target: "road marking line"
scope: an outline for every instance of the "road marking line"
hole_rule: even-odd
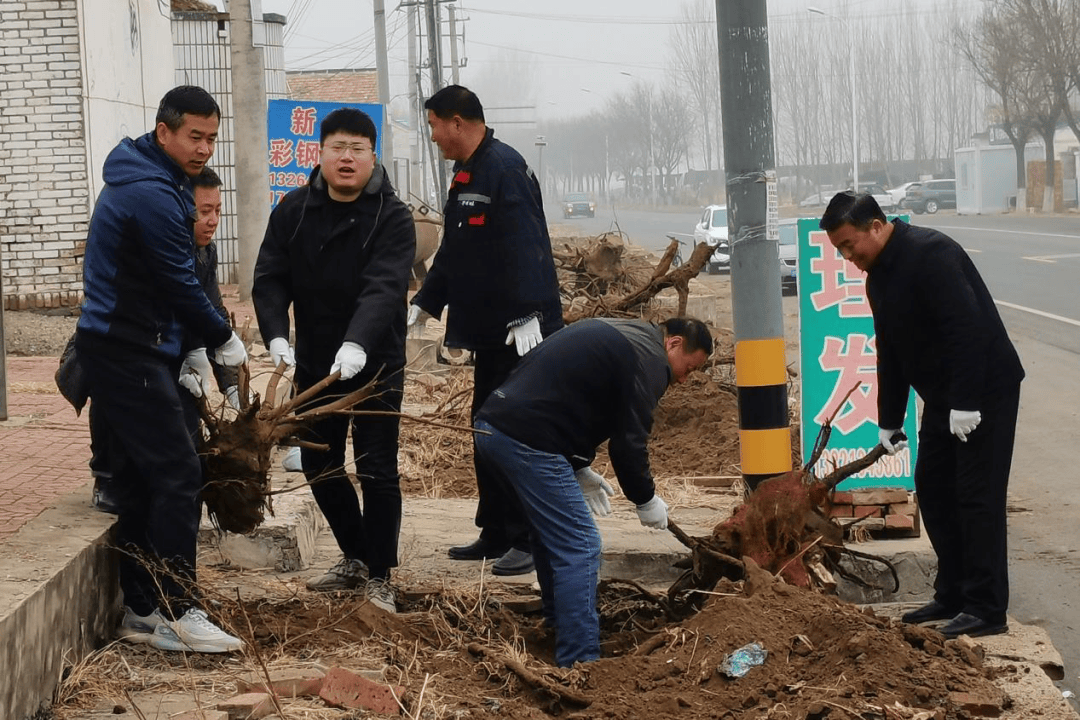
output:
[[[1053,264],[1056,263],[1056,259],[1080,257],[1080,253],[1072,253],[1068,254],[1060,254],[1040,256],[1022,256],[1022,259]]]
[[[1003,233],[1017,235],[1025,235],[1041,237],[1053,237],[1075,239],[1080,239],[1080,235],[1073,235],[1016,231],[1004,229],[994,229],[957,226],[942,227],[942,231],[946,230],[953,230],[957,229],[984,232]]]
[[[1028,313],[1080,327],[1080,321],[1054,314],[1023,306],[999,300],[994,300],[995,304],[1005,307]]]

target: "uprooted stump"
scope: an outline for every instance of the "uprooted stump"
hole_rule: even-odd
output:
[[[884,559],[854,551],[843,546],[843,530],[828,517],[828,505],[831,492],[839,482],[868,467],[886,453],[880,444],[864,457],[838,468],[820,480],[806,467],[767,480],[759,485],[728,519],[714,527],[712,535],[707,538],[690,537],[673,523],[668,523],[672,533],[692,551],[690,568],[669,588],[668,599],[671,606],[684,613],[698,610],[705,597],[693,590],[709,591],[723,578],[743,580],[748,561],[793,585],[833,592],[836,587],[833,572],[866,587],[871,585],[842,568],[839,561],[845,553],[881,563],[890,569],[897,588],[898,579],[895,569]]]
[[[282,364],[275,369],[264,399],[253,393],[249,403],[249,378],[246,366],[241,368],[238,391],[241,407],[234,417],[228,417],[223,410],[215,414],[203,397],[199,410],[208,430],[199,451],[206,461],[206,476],[202,494],[210,518],[220,530],[242,534],[252,533],[263,521],[267,511],[273,514],[270,478],[271,454],[275,446],[286,445],[325,449],[325,446],[298,439],[298,433],[326,415],[348,411],[374,391],[375,381],[329,403],[312,409],[303,409],[311,399],[339,378],[339,373],[332,374],[294,398],[275,405],[278,387],[286,366]]]

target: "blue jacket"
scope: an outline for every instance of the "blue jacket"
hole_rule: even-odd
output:
[[[444,230],[441,245],[421,288],[411,302],[437,318],[448,305],[445,340],[447,346],[477,350],[503,347],[510,323],[537,316],[545,338],[563,326],[561,302],[539,183],[521,155],[511,147],[497,140],[490,129],[469,160],[454,165],[453,181],[444,210]]]
[[[172,359],[179,357],[184,326],[213,350],[226,342],[233,331],[209,301],[197,277],[193,257],[194,206],[190,181],[181,169],[157,144],[152,132],[133,140],[125,137],[109,155],[104,164],[104,187],[98,198],[90,224],[83,269],[84,299],[77,327],[80,348],[114,354],[136,351]]]

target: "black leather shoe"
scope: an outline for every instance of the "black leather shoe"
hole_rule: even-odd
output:
[[[990,622],[970,614],[961,612],[939,630],[948,640],[964,635],[975,637],[1002,634],[1009,630],[1006,622]]]
[[[526,574],[532,572],[535,568],[534,562],[531,553],[521,550],[515,548],[511,548],[493,564],[492,569],[493,574],[499,576],[510,576]]]
[[[452,547],[448,551],[449,558],[457,560],[480,560],[484,558],[494,559],[503,556],[509,548],[509,544],[496,543],[482,536],[469,545]]]
[[[906,613],[901,618],[904,623],[913,624],[918,624],[926,622],[942,620],[949,620],[955,617],[959,612],[959,608],[950,608],[933,599],[931,602],[921,607]]]
[[[95,478],[92,495],[92,504],[94,508],[102,512],[117,515],[119,512],[119,504],[113,496],[111,480],[104,482],[97,478]]]

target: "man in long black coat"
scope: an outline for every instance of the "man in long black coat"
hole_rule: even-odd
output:
[[[904,446],[891,440],[903,423],[910,388],[914,388],[924,402],[914,483],[924,524],[939,560],[933,601],[905,615],[904,622],[950,621],[940,629],[946,637],[1005,633],[1008,598],[1006,499],[1023,368],[983,280],[960,245],[943,233],[896,220],[889,222],[871,195],[846,192],[835,195],[819,223],[843,257],[868,273],[866,287],[874,318],[878,364],[878,411],[881,443],[892,453]]]

